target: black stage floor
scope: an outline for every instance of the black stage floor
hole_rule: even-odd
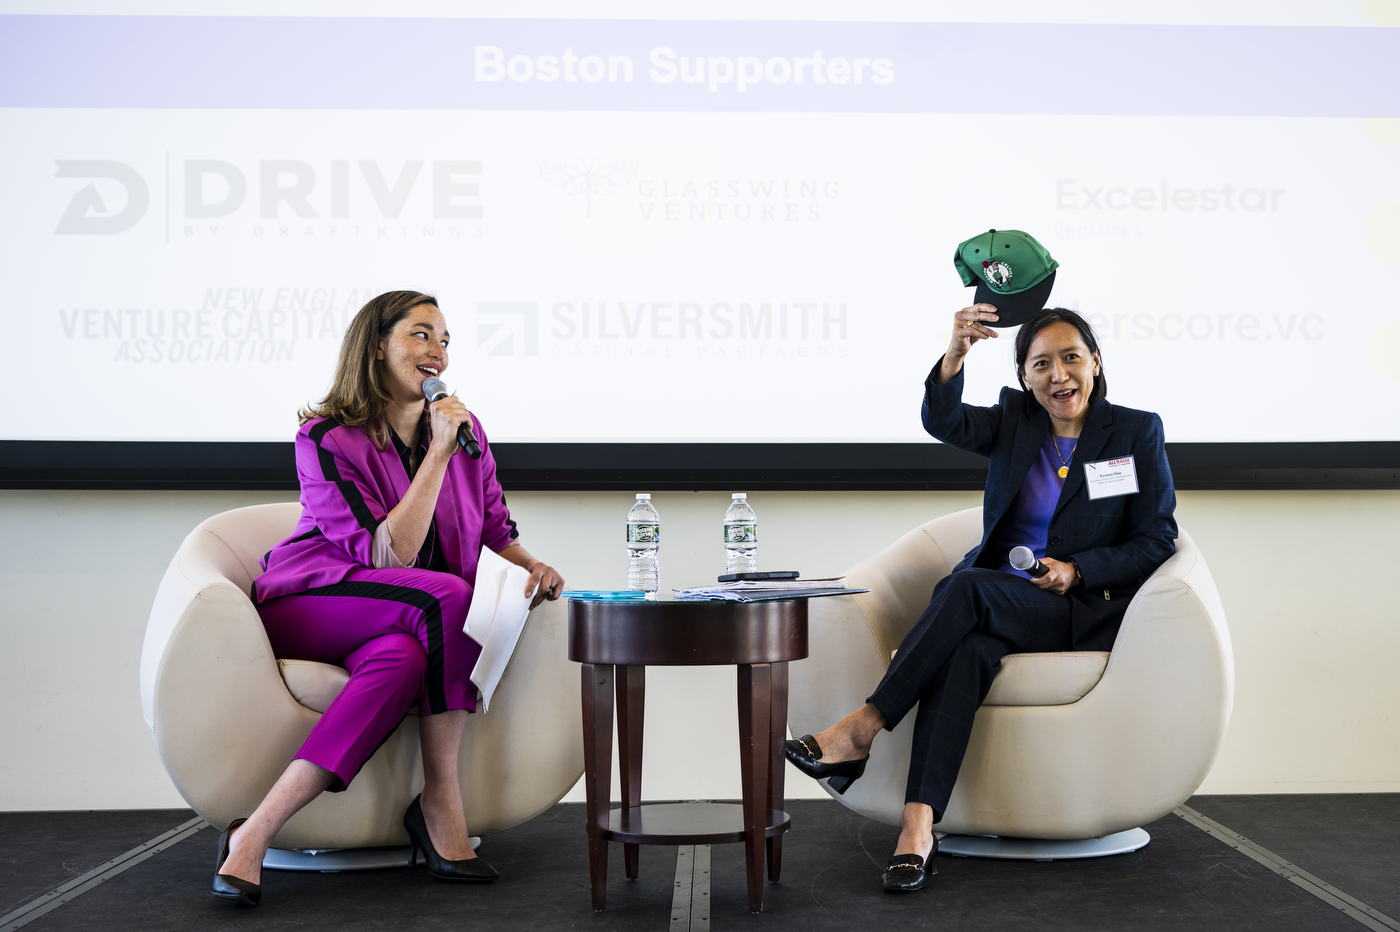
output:
[[[1100,859],[1044,863],[938,858],[939,874],[922,893],[887,895],[880,890],[879,875],[896,837],[895,829],[865,819],[830,801],[789,801],[794,827],[787,837],[782,883],[767,885],[763,915],[746,912],[742,845],[713,847],[708,928],[786,930],[933,928],[956,930],[1213,930],[1275,932],[1362,929],[1366,926],[1174,814],[1147,826],[1153,842],[1135,853]],[[639,880],[622,877],[621,851],[613,845],[607,911],[591,911],[582,805],[559,805],[532,822],[487,838],[481,852],[504,876],[491,887],[435,882],[423,868],[333,874],[266,871],[262,906],[242,909],[208,895],[217,831],[208,827],[23,926],[27,932],[252,928],[272,930],[521,929],[676,930],[671,910],[676,874],[676,848],[644,847]],[[1383,920],[1400,916],[1400,794],[1194,797],[1187,805],[1383,914],[1370,928],[1400,928]],[[186,810],[39,813],[0,813],[0,931],[25,919],[4,917],[56,887],[194,817]]]

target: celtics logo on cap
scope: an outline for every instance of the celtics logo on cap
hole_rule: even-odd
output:
[[[996,287],[1005,287],[1013,277],[1012,269],[1007,262],[1000,260],[983,262],[984,274],[990,284]]]
[[[1054,277],[1058,264],[1038,241],[1022,231],[990,229],[959,244],[954,252],[953,263],[962,284],[969,288],[977,286],[973,301],[996,305],[999,321],[991,326],[1006,327],[1019,326],[1044,307],[1054,282]]]

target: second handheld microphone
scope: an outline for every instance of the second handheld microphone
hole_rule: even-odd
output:
[[[1050,569],[1037,559],[1031,549],[1024,546],[1018,546],[1011,550],[1009,556],[1009,562],[1012,567],[1020,571],[1025,572],[1036,578],[1043,577]]]
[[[472,431],[469,420],[459,425],[457,433],[457,442],[472,460],[480,459],[482,453],[481,448]],[[425,397],[430,404],[448,396],[447,386],[440,378],[429,378],[422,385],[422,390]]]

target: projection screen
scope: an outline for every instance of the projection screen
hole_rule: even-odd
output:
[[[1061,263],[1051,303],[1079,310],[1099,332],[1114,402],[1160,412],[1174,449],[1189,444],[1394,444],[1400,431],[1400,30],[1343,3],[1303,24],[1228,17],[1197,23],[1093,23],[1089,4],[1052,6],[1062,22],[859,21],[866,6],[850,3],[838,20],[30,15],[0,16],[3,323],[9,349],[0,377],[0,438],[11,441],[289,442],[299,408],[325,393],[346,323],[370,295],[401,287],[436,294],[453,334],[446,380],[482,419],[494,444],[528,444],[539,463],[566,466],[578,444],[790,444],[855,451],[877,466],[884,450],[934,444],[919,425],[921,383],[947,343],[951,314],[972,299],[951,265],[955,244],[987,228],[1027,230]],[[969,357],[966,401],[989,405],[1013,376],[1011,330]],[[65,416],[43,399],[57,385],[93,401],[84,417]]]

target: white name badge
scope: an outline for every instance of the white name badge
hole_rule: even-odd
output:
[[[1139,491],[1133,456],[1129,456],[1084,464],[1089,500],[1133,494]]]

